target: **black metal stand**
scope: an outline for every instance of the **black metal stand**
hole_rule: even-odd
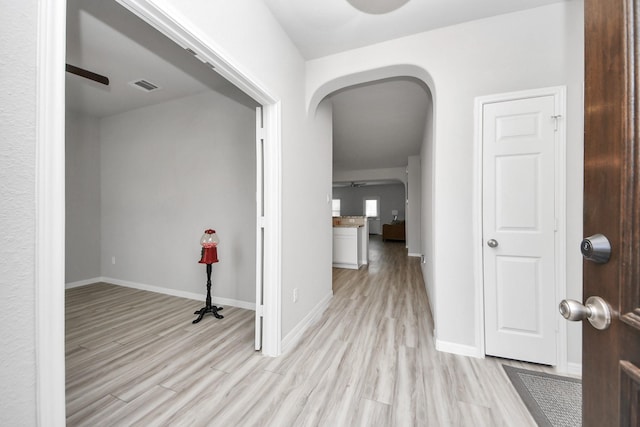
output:
[[[206,305],[199,310],[194,312],[194,314],[198,314],[198,318],[191,323],[196,324],[203,318],[206,313],[212,313],[215,318],[221,319],[224,317],[217,312],[223,310],[223,307],[217,307],[211,304],[211,280],[212,264],[206,264],[207,282],[207,290]]]

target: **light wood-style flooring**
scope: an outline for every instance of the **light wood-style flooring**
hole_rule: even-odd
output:
[[[264,357],[253,351],[254,312],[225,306],[222,321],[207,315],[199,324],[193,325],[194,311],[204,305],[200,302],[101,283],[68,290],[66,302],[66,393],[68,426],[324,426],[338,427],[345,426],[536,426],[500,366],[506,361],[492,358],[474,359],[435,351],[432,320],[420,270],[419,259],[407,257],[404,243],[372,240],[369,266],[356,270],[334,269],[334,297],[320,321],[309,329],[292,352],[277,358]],[[533,369],[545,369],[512,361],[508,363]]]

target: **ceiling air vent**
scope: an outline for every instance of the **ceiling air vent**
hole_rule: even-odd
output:
[[[160,87],[148,81],[143,79],[140,79],[135,81],[129,82],[130,85],[146,92],[149,92],[154,91],[160,89]]]

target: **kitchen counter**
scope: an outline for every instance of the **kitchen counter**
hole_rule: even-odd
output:
[[[333,228],[333,267],[341,268],[356,269],[365,264],[368,264],[368,227],[366,225],[355,225],[347,224],[335,225]]]

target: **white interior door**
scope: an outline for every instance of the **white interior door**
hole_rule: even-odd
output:
[[[555,296],[555,166],[556,116],[554,96],[550,95],[485,104],[483,110],[483,250],[485,318],[485,351],[488,355],[552,365],[556,365],[556,342],[557,304]]]
[[[265,213],[264,202],[264,129],[263,112],[261,107],[257,107],[256,110],[256,303],[255,326],[255,350],[258,351],[262,349],[262,340],[264,307],[264,217]]]

